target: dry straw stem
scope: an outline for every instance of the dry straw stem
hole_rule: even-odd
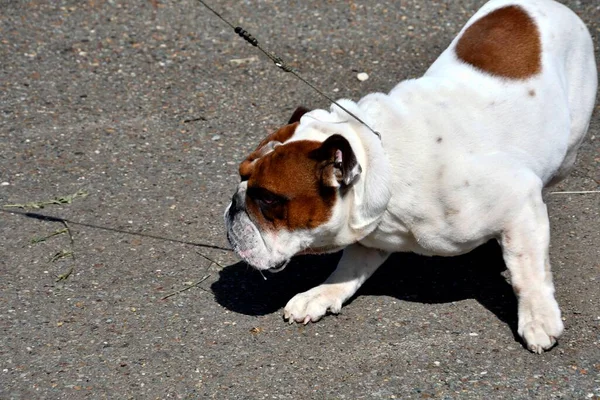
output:
[[[183,288],[168,294],[161,298],[161,300],[165,300],[166,299],[182,292],[190,289],[197,286],[201,283],[203,282],[210,277],[210,274],[203,276],[199,281],[198,281],[187,286]]]
[[[71,266],[67,271],[57,276],[55,282],[59,282],[68,279],[74,270],[73,266],[72,268]]]
[[[84,198],[88,196],[88,191],[81,189],[70,195],[57,197],[50,200],[34,202],[30,202],[23,204],[7,204],[3,207],[10,208],[33,209],[41,209],[48,205],[60,205],[71,204],[77,198]],[[74,238],[71,230],[66,220],[61,220],[64,228],[57,230],[46,236],[42,237],[37,237],[30,240],[31,244],[39,243],[47,240],[53,237],[66,233],[69,234],[71,250],[61,250],[53,255],[50,260],[52,263],[64,258],[70,257],[70,258],[75,259],[75,255],[73,250]],[[70,267],[67,271],[57,276],[56,282],[67,280],[74,270],[74,267]]]
[[[549,193],[553,195],[556,194],[595,194],[600,193],[600,191],[566,191],[562,192],[551,192]]]
[[[70,232],[68,228],[64,228],[57,230],[54,232],[49,234],[49,235],[42,237],[38,237],[32,238],[30,242],[31,244],[35,244],[46,241],[46,240],[59,235]]]
[[[66,250],[62,250],[54,254],[50,260],[50,262],[55,262],[63,258],[65,258],[69,257],[74,258],[74,254],[72,251]]]
[[[73,194],[65,196],[57,197],[53,199],[44,201],[32,202],[27,203],[23,204],[7,204],[3,207],[10,208],[33,209],[42,209],[48,205],[56,205],[71,204],[74,199],[87,197],[88,193],[82,189]]]
[[[221,264],[205,255],[200,252],[197,251],[197,254],[214,264],[218,266],[218,267],[222,269],[225,267],[221,265]],[[210,266],[212,264],[209,264],[209,268]]]

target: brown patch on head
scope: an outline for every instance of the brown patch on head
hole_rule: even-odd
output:
[[[284,143],[292,137],[299,123],[298,122],[286,125],[279,129],[262,140],[255,150],[240,164],[239,171],[242,180],[247,180],[252,173],[252,169],[254,168],[254,162],[265,155],[265,151],[264,146],[271,142],[275,142]]]
[[[535,97],[536,95],[536,91],[532,89],[528,91],[528,95],[531,97]]]
[[[291,138],[295,132],[296,129],[299,124],[298,122],[289,124],[282,127],[273,133],[268,136],[262,141],[260,143],[255,151],[258,150],[268,143],[272,141],[277,141],[283,143]]]
[[[246,205],[248,213],[254,217],[256,223],[264,227],[278,229],[285,228],[291,230],[315,228],[329,220],[336,198],[337,188],[328,185],[326,177],[332,175],[333,161],[323,159],[317,156],[321,143],[313,141],[297,141],[275,148],[270,154],[257,160],[248,181]]]
[[[456,53],[459,59],[481,70],[490,74],[512,79],[524,79],[539,73],[541,69],[541,55],[542,47],[538,29],[534,21],[521,7],[513,5],[498,9],[476,21],[466,29],[456,46]]]

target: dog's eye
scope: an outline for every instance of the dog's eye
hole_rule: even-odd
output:
[[[277,195],[273,193],[268,190],[261,188],[249,188],[247,194],[250,198],[261,205],[268,206],[273,206],[281,204],[286,200],[281,196]]]
[[[273,193],[268,190],[261,188],[248,188],[247,195],[258,207],[261,213],[267,220],[272,221],[285,218],[286,212],[286,207],[284,206],[287,201],[288,200],[284,197]]]
[[[265,197],[267,198],[263,198],[259,200],[265,204],[269,205],[274,204],[277,200],[273,198],[271,198]]]
[[[284,200],[281,198],[277,196],[273,195],[262,195],[256,199],[261,205],[269,207],[273,207],[282,204]]]

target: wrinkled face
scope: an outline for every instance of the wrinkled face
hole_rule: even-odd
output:
[[[285,126],[262,141],[254,152],[239,167],[241,181],[225,213],[228,240],[236,252],[248,263],[258,269],[276,271],[281,270],[293,256],[301,252],[325,252],[339,249],[329,238],[336,225],[342,223],[336,208],[345,189],[360,172],[360,168],[347,141],[339,135],[334,135],[323,142],[304,140],[290,141],[298,126],[297,122]]]

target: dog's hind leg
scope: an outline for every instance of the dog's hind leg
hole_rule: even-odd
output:
[[[522,198],[524,204],[514,204],[519,208],[505,227],[502,233],[500,243],[502,247],[505,262],[511,274],[511,280],[514,291],[518,298],[518,332],[531,352],[538,354],[553,347],[563,330],[560,309],[554,297],[554,288],[549,260],[549,221],[546,206],[542,200],[541,189],[542,184],[538,181],[527,195]]]
[[[335,314],[339,313],[344,302],[351,298],[361,286],[388,257],[390,253],[375,249],[365,247],[359,244],[354,244],[345,248],[341,259],[336,269],[324,283],[305,292],[297,294],[285,305],[284,316],[290,323],[297,322],[301,323],[316,322],[329,311]]]

